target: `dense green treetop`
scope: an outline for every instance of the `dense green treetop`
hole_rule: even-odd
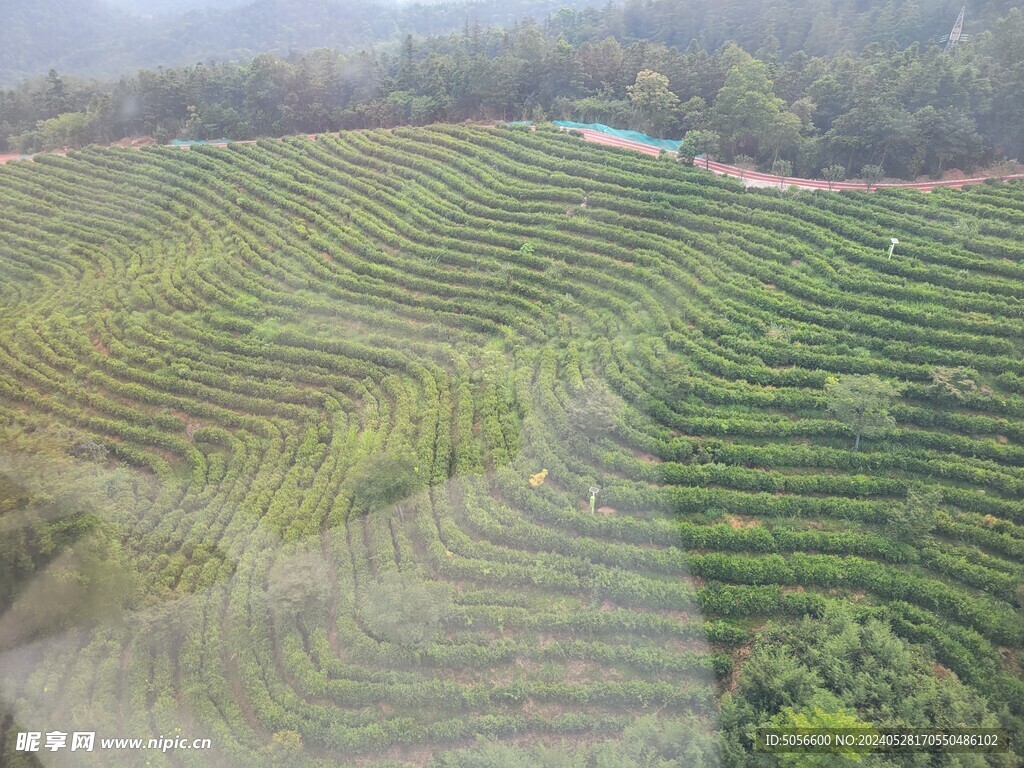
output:
[[[1001,727],[1001,714],[953,673],[933,661],[924,651],[895,636],[884,622],[856,616],[855,608],[831,609],[820,621],[806,618],[796,625],[785,626],[773,624],[766,625],[738,676],[736,691],[724,695],[721,720],[726,765],[745,767],[785,765],[813,766],[846,764],[848,756],[822,755],[832,762],[816,762],[812,756],[802,755],[805,760],[777,762],[777,757],[753,750],[754,732],[758,727],[990,728]],[[1015,765],[1017,759],[1009,753],[984,756],[951,755],[945,765]],[[912,764],[893,756],[865,755],[863,765],[884,766]]]
[[[847,426],[855,436],[855,450],[859,448],[862,436],[876,436],[895,426],[895,420],[890,413],[892,399],[900,393],[900,387],[875,375],[850,375],[830,378],[826,385],[827,406],[829,415]]]

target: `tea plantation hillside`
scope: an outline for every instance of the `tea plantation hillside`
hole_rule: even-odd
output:
[[[966,191],[786,194],[743,187],[671,161],[590,145],[565,134],[447,126],[289,139],[228,148],[88,150],[0,168],[0,610],[0,701],[13,731],[95,731],[99,736],[210,737],[211,751],[45,753],[46,765],[208,766],[773,765],[751,751],[750,726],[818,710],[876,725],[1021,726],[1024,687],[1024,185],[988,183]],[[985,763],[1018,765],[1024,742]]]

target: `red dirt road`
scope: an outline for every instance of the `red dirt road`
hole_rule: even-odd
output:
[[[575,129],[582,133],[586,141],[638,151],[649,155],[656,156],[660,155],[661,150],[647,145],[623,139],[598,132],[584,129]]]
[[[749,186],[782,186],[813,190],[828,190],[830,185],[826,181],[791,177],[782,177],[751,171],[745,171],[737,167],[712,161],[707,163],[699,158],[694,164],[699,167],[705,167],[715,173],[741,179]],[[585,129],[575,129],[582,133],[585,141],[633,150],[654,156],[659,155],[661,150],[644,144]],[[904,188],[930,191],[937,187],[949,187],[958,188],[984,182],[988,177],[929,182],[914,182],[873,185],[872,190],[882,187]],[[837,182],[832,185],[832,190],[866,190],[866,184],[849,182]],[[1024,173],[1000,178],[1004,181],[1012,179],[1024,179]]]

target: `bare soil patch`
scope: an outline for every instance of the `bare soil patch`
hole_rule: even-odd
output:
[[[648,463],[663,463],[661,458],[650,453],[645,452],[638,449],[634,449],[633,452],[634,457]]]
[[[733,661],[733,668],[729,676],[726,681],[726,689],[732,693],[738,688],[738,678],[744,664],[751,654],[752,650],[752,646],[748,644],[735,650],[732,655]]]
[[[137,136],[124,138],[113,143],[111,146],[122,148],[138,148],[156,145],[156,141],[150,136]]]
[[[103,342],[97,337],[95,337],[90,339],[92,346],[102,355],[106,357],[110,356],[109,350]]]

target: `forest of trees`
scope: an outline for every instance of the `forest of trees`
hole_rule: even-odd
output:
[[[409,30],[419,35],[447,34],[460,28],[468,17],[483,26],[509,26],[525,18],[540,19],[563,8],[579,9],[603,0],[458,0],[442,3],[398,3],[392,0],[192,0],[181,2],[159,0],[16,0],[4,4],[4,23],[0,25],[0,86],[14,85],[24,78],[43,74],[51,67],[66,73],[111,80],[146,67],[186,65],[200,61],[247,61],[263,51],[280,55],[322,47],[347,49],[399,42]]]
[[[803,176],[833,173],[911,177],[957,168],[967,170],[1004,158],[1019,158],[1024,147],[1024,14],[1017,8],[967,43],[946,51],[936,45],[872,43],[857,53],[843,50],[829,56],[781,55],[775,45],[748,50],[729,42],[710,52],[694,41],[683,50],[660,42],[624,42],[605,33],[640,7],[634,2],[623,8],[561,13],[544,25],[525,23],[505,31],[467,24],[458,34],[422,39],[407,37],[400,49],[350,54],[324,49],[282,58],[263,53],[246,65],[212,63],[142,72],[113,84],[94,84],[51,73],[0,95],[0,151],[24,152],[115,141],[127,136],[150,135],[161,143],[170,139],[248,138],[295,133],[467,120],[570,119],[632,127],[673,138],[698,130],[725,159],[748,159],[768,169],[781,166]]]
[[[842,50],[858,52],[871,43],[928,44],[949,32],[962,0],[881,0],[869,3],[858,0],[615,0],[433,0],[410,2],[391,0],[160,0],[15,0],[5,4],[4,22],[0,27],[0,86],[10,86],[27,77],[43,75],[51,66],[66,74],[113,79],[140,69],[192,64],[198,61],[247,61],[260,53],[286,54],[321,47],[347,49],[400,41],[405,34],[430,35],[454,32],[467,20],[485,26],[511,27],[516,21],[548,19],[548,30],[575,43],[613,36],[626,44],[640,40],[685,48],[694,40],[710,51],[731,40],[759,56],[773,54],[787,56],[801,50],[811,55],[832,55]],[[968,9],[967,32],[976,33],[989,29],[1017,3],[1010,0],[975,0]]]
[[[929,0],[925,4],[912,0],[701,0],[626,0],[619,9],[611,12],[607,6],[600,11],[586,10],[576,13],[560,13],[556,18],[555,33],[564,33],[572,43],[611,35],[628,42],[642,40],[658,42],[685,49],[694,39],[710,51],[732,41],[759,56],[779,55],[785,57],[801,51],[813,56],[829,56],[841,51],[860,51],[872,43],[885,45],[894,40],[901,49],[915,43],[927,45],[948,34],[963,4],[962,0]],[[976,0],[968,5],[965,32],[976,33],[991,28],[1013,8],[1021,5],[1013,0]]]
[[[471,749],[450,752],[430,763],[430,768],[604,768],[709,768],[726,765],[738,768],[812,768],[859,763],[874,767],[927,764],[888,755],[814,754],[788,753],[773,756],[756,751],[753,736],[756,728],[870,728],[879,722],[919,723],[934,718],[937,727],[956,728],[961,721],[998,728],[998,714],[986,700],[939,666],[939,676],[915,648],[893,634],[884,623],[846,608],[833,608],[821,619],[806,618],[795,627],[772,623],[765,627],[737,679],[735,688],[724,696],[716,734],[695,718],[664,719],[640,717],[626,729],[620,742],[599,744],[573,752],[563,746],[509,745],[483,739]],[[1009,755],[988,755],[989,760],[949,761],[948,765],[1013,766],[1016,758]],[[886,674],[866,673],[881,668]]]

